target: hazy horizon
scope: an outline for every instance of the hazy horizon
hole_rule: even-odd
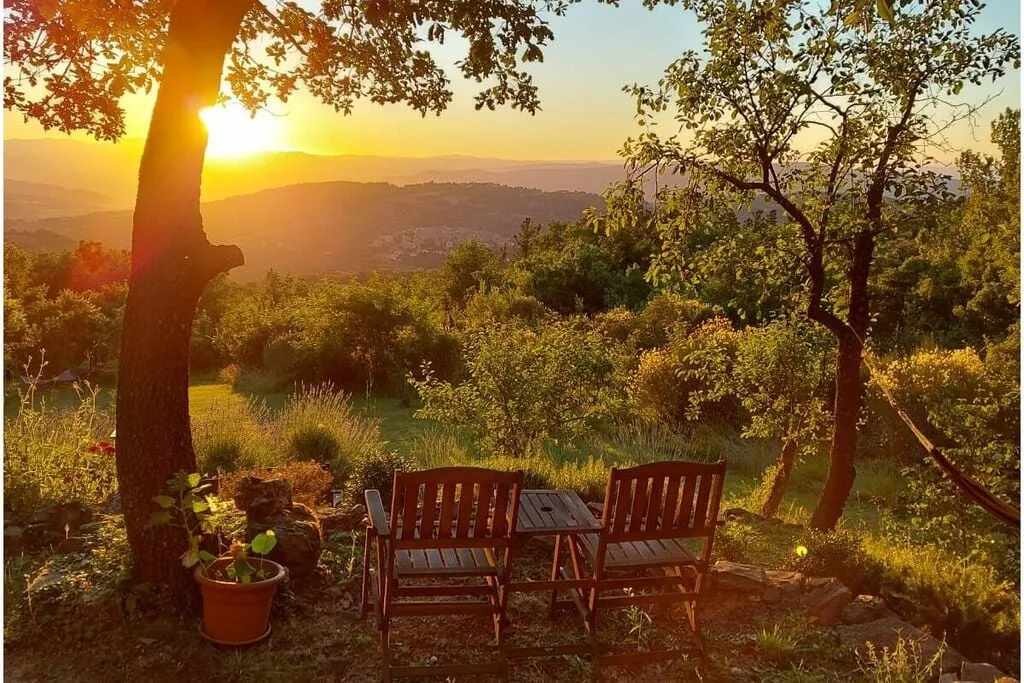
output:
[[[626,139],[640,131],[634,122],[635,102],[620,89],[630,83],[656,83],[666,66],[687,49],[702,49],[702,38],[692,13],[664,5],[650,11],[638,6],[615,7],[601,4],[572,6],[564,17],[549,17],[556,38],[545,50],[544,62],[529,65],[539,90],[542,108],[535,116],[506,109],[475,111],[472,99],[475,85],[462,79],[453,65],[465,50],[458,38],[431,49],[451,75],[454,101],[440,117],[423,117],[403,106],[357,102],[352,116],[344,116],[300,92],[286,104],[273,102],[250,123],[233,112],[220,125],[240,137],[259,138],[268,150],[299,152],[317,156],[364,156],[417,159],[455,156],[521,161],[554,162],[612,162]],[[973,127],[964,121],[948,132],[953,150],[935,154],[940,164],[951,165],[960,149],[993,153],[987,126],[1005,107],[1020,107],[1020,75],[1013,70],[998,81],[977,86],[965,84],[960,101],[989,103],[981,109]],[[986,6],[975,29],[979,32],[1002,28],[1019,35],[1020,4],[1003,2]],[[153,99],[152,95],[125,97],[127,133],[120,145],[144,138]],[[43,130],[36,122],[24,123],[16,113],[4,111],[4,140],[69,138],[64,133]],[[221,148],[215,126],[211,135],[210,158],[233,156],[236,150]],[[90,140],[78,134],[71,139]]]

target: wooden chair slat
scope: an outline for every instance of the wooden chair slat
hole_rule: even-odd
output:
[[[509,499],[512,488],[512,486],[499,482],[496,486],[496,493],[492,524],[492,537],[499,537],[507,534],[510,528],[508,519],[509,509]],[[515,520],[512,521],[514,526]]]
[[[664,495],[664,491],[665,477],[654,477],[651,481],[651,486],[648,501],[647,511],[644,513],[645,521],[645,530],[659,530],[661,527],[661,512]]]
[[[690,519],[692,514],[693,504],[693,498],[696,481],[696,477],[687,477],[683,483],[682,493],[678,510],[672,528],[679,530],[685,530],[690,528]]]
[[[633,479],[621,479],[618,483],[618,488],[616,496],[614,523],[612,529],[613,533],[622,533],[625,529],[626,518],[632,506],[632,486],[635,480]]]
[[[438,538],[450,538],[452,533],[453,523],[453,504],[456,486],[455,482],[444,482],[442,485],[443,489],[439,517],[439,527]]]
[[[419,527],[421,538],[434,538],[434,522],[437,505],[437,482],[427,482],[424,486],[422,514]]]
[[[679,491],[680,487],[680,475],[669,475],[666,480],[666,488],[665,501],[662,510],[662,520],[660,530],[671,530],[675,528],[675,521],[677,516]]]
[[[416,533],[417,512],[419,505],[419,484],[408,482],[403,488],[403,495],[404,503],[401,521],[401,534],[400,538],[414,538]]]
[[[476,519],[474,525],[474,536],[486,536],[489,530],[488,527],[491,516],[491,503],[495,484],[479,484],[479,494],[477,502]]]
[[[628,528],[629,532],[638,532],[643,530],[645,519],[645,511],[647,507],[648,495],[648,490],[650,483],[649,479],[638,479],[635,480],[633,501],[631,506],[630,517]]]
[[[455,538],[464,538],[469,536],[469,523],[473,508],[476,485],[472,483],[462,483],[460,487],[458,505],[458,519],[455,534]]]
[[[694,515],[691,528],[706,528],[707,511],[712,481],[712,475],[705,474],[701,476],[696,502],[694,509]]]

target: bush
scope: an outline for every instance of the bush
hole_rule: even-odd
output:
[[[881,569],[877,561],[867,554],[862,537],[851,530],[840,528],[830,532],[823,532],[809,529],[798,537],[792,555],[783,564],[782,568],[812,576],[835,577],[848,586],[855,594],[875,591],[880,583]]]
[[[738,401],[731,391],[731,373],[737,350],[739,335],[725,318],[715,318],[703,323],[691,332],[687,332],[685,326],[677,326],[667,346],[645,352],[629,383],[628,392],[634,412],[643,419],[655,420],[668,425],[678,425],[690,422],[730,423],[735,421],[739,413]]]
[[[415,463],[406,456],[394,451],[382,450],[369,454],[358,461],[354,467],[349,488],[349,494],[353,502],[363,503],[365,490],[375,489],[379,491],[385,508],[390,507],[393,489],[394,472],[399,471],[415,471]]]
[[[235,387],[242,373],[242,369],[237,363],[232,363],[221,369],[217,374],[217,378],[219,382]]]
[[[353,415],[350,401],[347,395],[337,391],[329,384],[301,388],[297,393],[289,397],[274,426],[274,431],[285,449],[289,460],[310,460],[330,467],[334,474],[336,486],[343,486],[351,474],[356,463],[368,457],[379,455],[384,449],[378,422]]]
[[[261,401],[228,400],[211,403],[203,410],[192,414],[193,447],[195,451],[199,471],[210,474],[221,472],[232,472],[241,468],[268,467],[280,461],[283,455],[268,432],[268,425],[271,418],[267,406]]]
[[[25,521],[42,507],[74,501],[95,507],[103,505],[116,490],[116,462],[113,447],[106,441],[113,428],[113,416],[97,408],[99,390],[89,385],[76,385],[80,405],[74,409],[57,409],[41,403],[36,405],[34,390],[29,389],[16,416],[5,424],[4,491],[4,505],[15,521]]]

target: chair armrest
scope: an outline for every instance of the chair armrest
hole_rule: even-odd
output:
[[[390,535],[388,519],[383,506],[379,491],[375,489],[370,489],[365,491],[365,498],[369,524],[379,536],[386,538]]]

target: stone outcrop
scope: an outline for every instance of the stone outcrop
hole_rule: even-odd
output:
[[[247,523],[247,539],[272,528],[277,539],[277,544],[267,558],[287,567],[291,578],[298,579],[308,578],[314,573],[320,556],[322,543],[321,526],[315,514],[305,506],[292,501],[291,486],[283,479],[263,480],[253,477],[245,477],[237,485],[234,500],[237,507],[246,513]]]
[[[712,583],[717,590],[728,592],[751,593],[761,594],[768,584],[767,574],[764,569],[758,566],[738,563],[722,560],[718,560],[711,570]]]
[[[1014,680],[993,665],[986,663],[978,663],[964,662],[961,667],[960,676],[960,681],[969,681],[979,683],[994,683],[997,681],[1005,682]]]
[[[843,608],[840,614],[841,623],[848,625],[866,623],[885,617],[897,618],[894,612],[890,611],[881,597],[867,595],[858,595],[855,599]]]
[[[805,612],[812,619],[824,626],[831,626],[838,622],[842,611],[853,599],[852,593],[846,586],[839,582],[823,585],[811,592],[807,597],[805,603]]]
[[[842,645],[853,649],[862,655],[865,651],[868,642],[873,643],[875,650],[879,652],[886,648],[893,650],[900,638],[912,640],[920,645],[922,655],[925,661],[929,660],[944,646],[942,642],[930,635],[925,633],[908,623],[896,618],[888,617],[875,620],[867,623],[839,626],[835,629]],[[941,660],[941,672],[958,671],[965,659],[959,652],[946,645]]]
[[[364,529],[366,522],[366,507],[357,503],[346,510],[335,508],[319,508],[315,513],[319,520],[322,536],[326,538],[332,534],[350,532]]]

